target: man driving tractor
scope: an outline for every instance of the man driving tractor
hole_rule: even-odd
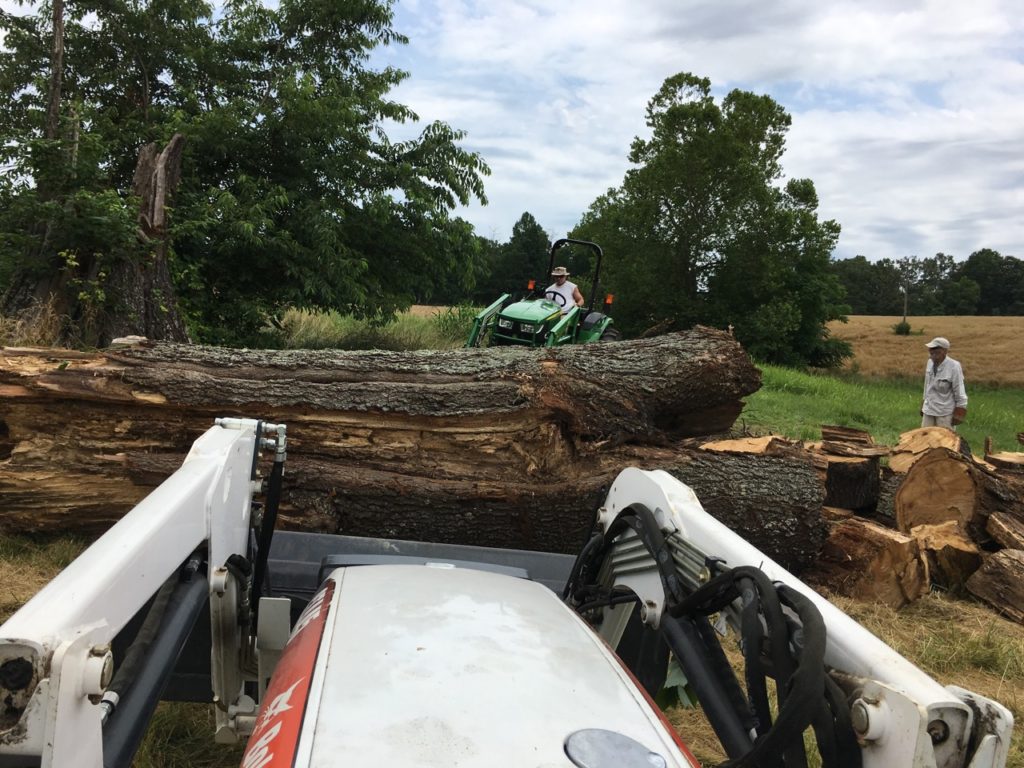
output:
[[[584,299],[577,285],[568,280],[569,273],[565,266],[559,266],[552,269],[551,276],[555,278],[555,282],[546,289],[545,295],[560,305],[562,314],[568,313],[573,306],[582,307],[584,303]]]

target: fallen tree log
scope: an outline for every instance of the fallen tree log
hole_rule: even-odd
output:
[[[742,397],[758,389],[759,373],[731,335],[707,328],[645,340],[542,350],[500,349],[418,353],[232,350],[160,343],[109,349],[93,354],[54,350],[5,349],[0,359],[0,488],[4,508],[0,528],[8,532],[36,530],[94,531],[108,526],[179,465],[190,443],[219,416],[255,416],[289,424],[289,459],[282,519],[291,528],[567,551],[576,550],[602,491],[627,460],[653,469],[641,451],[616,458],[615,449],[633,443],[667,444],[686,436],[727,431],[742,408]],[[795,562],[808,555],[772,551],[770,556]],[[791,524],[795,537],[812,542],[800,524]],[[813,523],[814,503],[801,512]]]

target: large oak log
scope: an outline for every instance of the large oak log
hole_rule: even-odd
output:
[[[190,443],[219,416],[252,416],[289,424],[289,456],[282,521],[289,526],[326,531],[568,551],[576,550],[603,489],[626,463],[673,469],[673,460],[696,478],[699,461],[677,460],[674,453],[655,450],[651,462],[637,443],[667,444],[678,438],[727,431],[741,410],[741,398],[757,389],[760,374],[730,335],[707,328],[645,340],[544,350],[500,349],[420,353],[232,350],[160,343],[109,349],[91,355],[58,350],[5,350],[0,361],[0,487],[4,510],[0,526],[7,531],[42,529],[95,530],[111,523],[179,465]],[[759,517],[749,528],[779,536],[774,558],[798,563],[812,555],[817,500],[800,507],[801,521],[791,513],[809,493],[783,490],[768,508],[776,517],[772,526]],[[735,477],[736,509],[762,503],[747,482]],[[706,486],[728,503],[715,478]]]

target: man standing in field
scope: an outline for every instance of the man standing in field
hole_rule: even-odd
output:
[[[963,421],[966,415],[967,398],[961,364],[947,355],[951,343],[945,337],[936,337],[925,345],[929,351],[929,361],[926,365],[923,400],[921,410],[922,420],[921,427],[940,426],[952,429]]]

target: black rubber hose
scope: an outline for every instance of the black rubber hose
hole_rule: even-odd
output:
[[[778,590],[780,599],[798,614],[804,629],[804,642],[786,698],[770,731],[763,737],[758,739],[748,754],[721,764],[723,768],[755,767],[762,765],[764,760],[781,753],[796,740],[802,741],[803,733],[811,724],[817,709],[822,706],[825,692],[824,671],[825,631],[824,621],[814,605],[803,595],[780,584]]]
[[[263,593],[264,582],[267,578],[267,565],[272,538],[275,529],[283,481],[284,461],[275,461],[269,478],[263,519],[257,542],[256,560],[254,566],[252,609],[254,617],[258,615],[260,597]]]
[[[743,713],[737,711],[734,698],[727,690],[720,675],[720,669],[711,656],[692,617],[675,618],[663,614],[661,622],[661,630],[673,654],[681,666],[721,744],[728,756],[739,757],[749,753],[753,745],[748,731],[743,720]],[[735,684],[735,677],[730,667],[729,674]]]
[[[136,679],[140,668],[148,654],[151,644],[157,636],[165,615],[169,600],[180,582],[179,573],[175,572],[159,589],[151,603],[145,619],[128,648],[107,689],[107,693],[116,694],[119,699]]]
[[[204,573],[196,573],[190,581],[179,582],[168,599],[162,621],[146,655],[139,665],[134,679],[121,695],[119,703],[103,728],[103,768],[129,768],[179,656],[189,637],[198,617],[208,602],[208,583]]]
[[[604,541],[604,535],[599,531],[593,534],[584,546],[575,560],[563,591],[562,599],[567,599],[574,589],[582,571],[593,557],[596,550],[601,547]]]

